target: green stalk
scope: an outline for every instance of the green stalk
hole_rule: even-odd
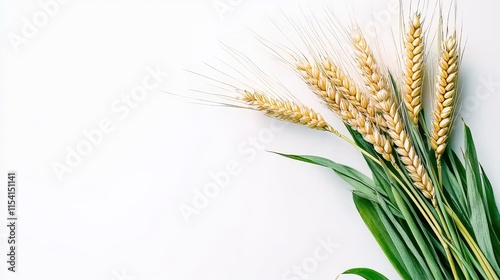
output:
[[[402,178],[406,179],[406,182],[410,188],[407,188],[403,182],[392,172],[389,170],[389,174],[394,178],[407,194],[413,202],[417,207],[423,216],[442,244],[446,244],[443,238],[442,234],[442,230],[439,224],[430,211],[426,206],[425,202],[422,201],[418,194],[412,194],[410,190],[414,190],[413,185],[408,180],[404,174],[398,166],[393,162],[393,166],[398,172]],[[371,159],[375,163],[383,167],[383,163],[365,150],[360,147],[353,141],[337,131],[333,132],[333,133],[353,146],[357,149],[364,155]]]
[[[441,187],[443,183],[442,172],[442,165],[440,157],[437,160],[438,177],[439,184]]]
[[[471,248],[474,254],[478,259],[481,266],[487,275],[489,279],[496,280],[500,280],[494,271],[491,265],[482,252],[470,234],[462,223],[458,217],[449,206],[446,206],[446,209],[455,222],[459,230]]]
[[[335,136],[336,135],[350,144],[360,151],[361,153],[371,159],[372,161],[381,166],[383,166],[381,161],[376,158],[365,150],[360,147],[353,141],[344,135],[337,132],[337,133],[334,132]]]
[[[399,191],[393,188],[394,197],[399,208],[406,220],[411,232],[412,232],[415,239],[420,248],[424,254],[425,260],[435,280],[436,279],[443,279],[442,272],[433,257],[427,243],[425,241],[420,230],[415,223],[409,209],[408,208],[405,201],[400,194],[401,189]]]
[[[421,206],[414,197],[409,190],[394,173],[388,170],[389,174],[397,181],[400,186],[402,186],[405,191],[410,198],[417,207],[435,233],[437,237],[441,240],[441,234],[442,230],[440,229],[439,225],[435,219],[430,220],[429,217],[433,217],[429,211],[424,211]],[[347,142],[352,145],[357,149],[364,155],[371,159],[374,162],[382,167],[384,166],[382,162],[369,153],[365,150],[360,147],[353,141],[342,134],[333,132],[334,134]],[[394,163],[393,165],[399,172],[402,178],[407,179],[397,165]],[[407,181],[409,183],[409,187],[413,185]],[[422,205],[426,205],[421,200]],[[418,194],[416,197],[419,198]]]
[[[436,229],[435,233],[436,233],[437,237],[442,241],[442,230],[438,222],[430,210],[420,196],[416,191],[413,184],[411,183],[400,168],[394,163],[394,168],[396,169],[407,185],[413,194],[409,193],[408,189],[405,187],[409,196],[416,198],[412,199],[417,207],[419,209],[426,219],[431,227]],[[399,183],[403,186],[405,185],[398,179]],[[431,218],[432,222],[429,221]]]
[[[449,242],[444,240],[450,237],[444,237],[443,232],[438,221],[434,217],[428,208],[427,208],[425,203],[416,192],[414,187],[410,187],[419,201],[425,208],[428,214],[432,219],[435,225],[439,232],[434,232],[440,241],[445,251],[447,259],[449,263],[453,273],[454,279],[459,280],[458,275],[454,263],[453,259],[450,252],[449,246]],[[410,186],[413,186],[406,177],[401,169],[396,165],[394,165],[395,168]],[[444,227],[445,224],[437,208],[436,211]],[[417,205],[418,209],[420,207]],[[445,226],[445,230],[447,229]]]
[[[449,249],[448,245],[446,245],[445,247],[444,245],[445,252],[449,263],[455,280],[459,280],[459,279],[454,262]],[[451,236],[447,226],[445,226],[446,224],[444,220],[443,216],[440,210],[436,206],[436,212],[439,217],[440,220],[444,227],[447,238],[450,239],[450,235]]]

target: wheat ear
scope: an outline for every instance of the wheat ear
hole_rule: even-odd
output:
[[[304,79],[314,93],[333,111],[347,124],[353,129],[359,132],[367,142],[371,143],[379,154],[388,161],[394,162],[394,158],[392,154],[392,144],[387,138],[373,122],[371,117],[367,114],[367,110],[371,110],[375,115],[375,110],[369,102],[369,100],[363,100],[363,104],[347,98],[346,94],[342,94],[347,90],[345,85],[348,84],[349,88],[354,88],[353,83],[344,81],[335,82],[335,79],[338,79],[338,75],[334,77],[332,70],[334,65],[327,60],[323,61],[323,69],[315,65],[308,63],[299,64],[298,69],[302,71]],[[339,74],[340,70],[335,71]],[[358,92],[352,94],[358,95]],[[350,93],[348,96],[352,96]]]
[[[454,115],[457,92],[457,82],[459,66],[459,53],[457,43],[456,32],[441,43],[439,56],[438,71],[436,89],[436,95],[434,105],[434,109],[432,125],[431,141],[431,145],[435,152],[438,159],[444,152],[447,145],[448,139],[452,126],[452,120]]]
[[[361,113],[365,113],[370,119],[373,123],[384,129],[387,127],[386,123],[384,119],[381,115],[377,114],[376,108],[372,105],[368,96],[358,88],[352,79],[342,71],[342,69],[328,59],[323,62],[323,67],[328,70],[330,81],[341,94],[350,101],[350,103],[356,107]]]
[[[370,99],[361,91],[358,88],[349,76],[345,75],[343,71],[334,63],[329,59],[323,59],[320,66],[305,61],[297,62],[296,66],[305,82],[308,84],[312,91],[322,98],[328,105],[331,109],[338,110],[341,98],[346,98],[362,113],[366,114],[371,122],[382,128],[386,128],[386,124],[384,119],[381,115],[377,114],[375,107],[370,103]]]
[[[369,118],[364,114],[358,111],[356,106],[353,105],[350,100],[343,99],[340,104],[340,110],[338,113],[344,122],[348,124],[351,128],[359,132],[363,137],[366,141],[372,144],[376,152],[380,154],[384,159],[390,162],[395,163],[395,159],[392,153],[392,144],[385,134],[383,134],[377,126],[373,124]]]
[[[328,124],[320,114],[309,108],[301,104],[284,100],[269,97],[263,94],[256,92],[244,91],[239,98],[244,102],[252,109],[264,112],[267,116],[282,120],[307,126],[310,128],[324,131],[328,131],[340,136],[340,133]]]
[[[326,103],[331,110],[337,111],[341,109],[339,107],[342,96],[339,91],[336,91],[331,85],[329,79],[330,73],[326,72],[329,70],[323,69],[306,61],[297,62],[296,67],[300,73],[303,79],[312,91]]]
[[[419,114],[422,108],[422,103],[421,98],[424,73],[424,38],[420,13],[415,13],[411,19],[404,34],[404,67],[403,86],[404,102],[410,119],[416,126],[418,123]]]
[[[352,32],[352,38],[355,50],[356,60],[360,68],[368,90],[372,93],[372,99],[376,102],[376,106],[382,111],[387,124],[389,135],[396,147],[396,150],[409,175],[414,182],[415,187],[419,189],[427,199],[432,199],[435,204],[434,196],[435,190],[427,172],[418,155],[404,126],[404,123],[398,111],[398,106],[391,91],[388,83],[387,76],[382,74],[373,54],[360,30],[357,29]]]

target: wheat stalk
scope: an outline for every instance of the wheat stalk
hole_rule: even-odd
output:
[[[416,126],[418,123],[419,114],[422,108],[422,103],[421,99],[422,91],[422,84],[424,73],[424,38],[420,13],[416,13],[411,19],[405,32],[404,37],[404,68],[403,86],[404,102],[410,119]]]
[[[452,125],[452,121],[455,109],[457,90],[457,84],[459,65],[459,54],[457,42],[456,33],[454,33],[441,43],[440,49],[437,80],[436,87],[436,96],[434,104],[434,111],[432,124],[431,143],[432,147],[435,151],[437,159],[444,153],[448,140]]]
[[[371,143],[379,154],[388,161],[394,162],[394,158],[392,155],[392,144],[387,138],[373,122],[375,119],[375,108],[370,104],[366,96],[361,97],[354,85],[346,76],[333,74],[336,73],[341,73],[340,69],[328,60],[324,60],[322,64],[323,69],[315,65],[308,62],[304,62],[297,64],[297,68],[301,71],[304,79],[314,93],[333,111],[347,124],[353,129],[359,132],[367,142]],[[369,116],[368,111],[372,111],[373,115]],[[360,96],[357,100],[355,95]],[[338,78],[342,76],[343,80]],[[345,93],[349,91],[352,93]],[[356,102],[360,100],[363,102]]]
[[[398,111],[398,106],[390,89],[386,75],[383,75],[376,61],[373,53],[367,43],[363,35],[359,29],[355,29],[352,34],[352,38],[355,49],[356,59],[360,68],[368,90],[372,93],[372,99],[376,102],[376,106],[382,111],[387,124],[389,134],[396,148],[396,150],[409,175],[414,182],[415,187],[419,189],[427,199],[432,199],[435,204],[434,196],[435,190],[427,172],[420,159],[405,128],[404,123]]]

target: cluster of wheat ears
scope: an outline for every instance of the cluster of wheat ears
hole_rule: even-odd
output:
[[[296,58],[294,66],[314,94],[346,124],[362,135],[367,142],[371,143],[382,158],[392,164],[396,165],[395,151],[418,189],[429,199],[434,201],[435,188],[417,153],[407,130],[404,119],[408,117],[413,125],[424,125],[420,120],[419,115],[422,109],[423,82],[425,71],[425,41],[420,12],[415,12],[406,25],[403,38],[404,57],[401,96],[397,96],[388,71],[380,65],[361,30],[357,27],[351,30],[350,35],[356,63],[365,85],[357,85],[354,79],[349,76],[335,59],[327,55],[317,54],[311,59]],[[457,33],[453,32],[445,37],[440,44],[438,52],[439,60],[436,79],[432,125],[430,139],[437,158],[441,156],[446,148],[456,109],[457,83],[460,61],[460,49],[457,39]],[[304,125],[314,129],[329,131],[340,137],[345,138],[341,133],[325,121],[322,115],[297,101],[272,96],[258,90],[243,90],[238,98],[249,108],[260,111],[271,117]],[[402,112],[402,102],[407,112]]]
[[[434,36],[429,36],[431,19],[426,19],[419,9],[401,10],[401,21],[395,41],[397,55],[391,55],[397,66],[389,70],[392,61],[381,62],[381,54],[371,47],[362,29],[355,23],[343,28],[329,10],[324,21],[317,20],[313,14],[298,22],[284,17],[299,41],[289,40],[290,46],[275,43],[257,35],[258,42],[278,61],[282,62],[298,76],[329,110],[342,120],[351,136],[346,136],[317,111],[305,105],[273,78],[261,71],[254,61],[239,51],[223,45],[228,54],[244,69],[249,70],[262,83],[256,87],[244,83],[245,88],[224,82],[219,83],[230,87],[231,94],[211,94],[221,99],[216,104],[259,111],[272,118],[303,125],[313,129],[330,132],[356,147],[364,156],[372,172],[373,180],[351,168],[320,157],[283,155],[290,158],[329,167],[352,185],[355,204],[363,219],[401,276],[413,279],[499,279],[500,269],[500,216],[489,180],[479,163],[470,131],[466,126],[465,148],[463,161],[448,147],[450,136],[457,113],[459,92],[458,82],[462,53],[461,40],[456,21],[449,10],[446,17],[441,6],[437,19],[439,23]],[[242,74],[238,79],[215,67],[211,68],[221,74],[237,81],[250,77]],[[432,105],[430,119],[425,116],[424,100],[430,100]],[[237,67],[230,63],[223,63],[234,71]],[[275,25],[282,34],[289,38],[279,26]],[[435,63],[429,63],[429,57],[435,57]],[[370,279],[386,279],[379,275]]]

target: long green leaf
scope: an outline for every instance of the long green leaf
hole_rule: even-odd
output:
[[[422,279],[430,278],[431,274],[423,258],[408,233],[410,232],[407,226],[403,223],[398,222],[395,218],[389,211],[384,201],[380,201],[380,205],[383,211],[379,211],[380,218],[390,237],[394,243],[399,253],[402,257],[402,261],[413,278]]]
[[[468,188],[467,195],[470,206],[470,224],[472,227],[475,238],[478,245],[486,257],[497,274],[500,274],[500,268],[497,263],[491,237],[488,214],[484,198],[484,194],[481,173],[474,142],[469,128],[465,124],[465,145],[466,149],[465,156],[465,165],[467,182]]]
[[[484,191],[486,198],[486,206],[488,214],[489,223],[491,226],[490,231],[492,243],[493,248],[499,248],[496,250],[494,250],[495,258],[498,263],[500,260],[500,214],[497,207],[492,187],[490,182],[483,168],[481,167],[483,186]]]
[[[402,257],[398,251],[395,244],[391,238],[390,238],[386,228],[384,227],[381,219],[379,213],[383,212],[378,205],[368,200],[353,194],[353,199],[356,207],[361,217],[384,252],[389,260],[393,265],[403,279],[412,279],[403,261]]]
[[[369,187],[374,190],[373,180],[368,177],[355,169],[345,165],[339,164],[331,160],[321,157],[317,156],[303,155],[292,155],[274,152],[277,154],[289,158],[300,161],[318,165],[332,169],[337,173],[342,176],[343,179],[349,179],[350,183],[359,184]]]
[[[434,258],[434,256],[431,251],[419,228],[414,221],[413,216],[412,216],[406,203],[400,194],[398,190],[393,189],[394,196],[396,200],[396,204],[405,218],[405,220],[423,255],[423,258],[433,276],[433,279],[444,279],[441,271],[437,264],[438,260]]]
[[[485,172],[483,168],[481,167],[483,181],[485,193],[485,195],[487,199],[487,205],[489,212],[491,225],[492,223],[493,230],[498,237],[500,237],[500,213],[498,209],[493,190],[491,183]]]
[[[456,170],[455,166],[453,161],[446,161],[446,164],[443,165],[443,180],[444,190],[446,195],[449,200],[453,205],[456,213],[462,218],[468,219],[467,201],[464,187],[463,187],[461,178],[457,178],[453,170]],[[458,176],[462,176],[459,173]]]
[[[389,279],[380,273],[372,269],[366,268],[354,268],[346,271],[341,274],[346,275],[350,274],[353,275],[357,275],[364,278],[364,279],[371,280],[387,280]]]
[[[332,161],[328,159],[316,156],[300,155],[291,155],[275,152],[276,154],[296,160],[326,167],[331,169],[335,172],[353,188],[353,193],[377,203],[379,202],[379,195],[381,195],[385,198],[386,194],[385,190],[378,185],[375,184],[372,179],[368,178],[367,176],[352,168]],[[391,203],[387,200],[390,210],[398,217],[402,217],[402,216],[398,209]]]

